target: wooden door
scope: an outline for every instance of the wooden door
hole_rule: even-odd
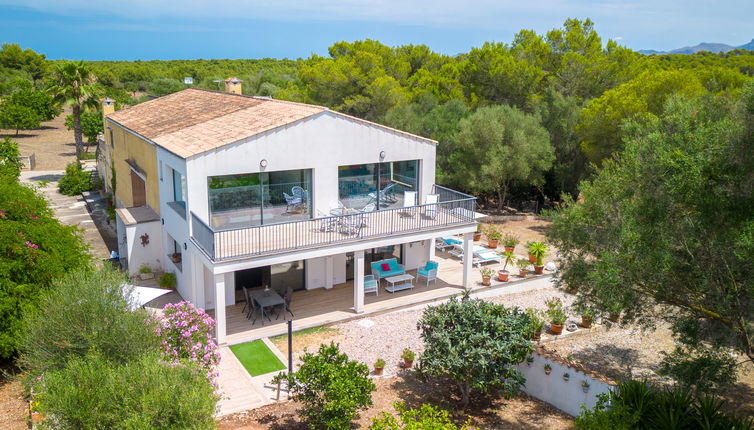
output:
[[[146,206],[146,190],[145,181],[138,174],[131,170],[132,199],[133,201],[133,207]]]

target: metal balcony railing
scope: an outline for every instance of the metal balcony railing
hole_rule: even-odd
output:
[[[192,241],[203,250],[210,259],[216,262],[241,258],[281,253],[303,249],[308,249],[406,233],[436,230],[451,226],[475,224],[475,197],[434,184],[432,194],[438,194],[438,202],[407,207],[394,208],[371,212],[347,212],[342,215],[330,216],[272,224],[217,230],[210,227],[192,212],[191,216],[192,228]]]

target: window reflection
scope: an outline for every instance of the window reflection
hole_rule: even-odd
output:
[[[361,210],[371,205],[377,210],[399,207],[403,207],[403,192],[408,191],[418,191],[418,160],[339,166],[339,199],[344,206]]]

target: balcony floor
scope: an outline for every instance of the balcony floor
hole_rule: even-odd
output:
[[[435,217],[427,217],[427,207],[415,206],[400,210],[376,211],[367,214],[365,223],[358,233],[348,234],[337,221],[337,217],[268,225],[253,228],[216,232],[214,240],[215,258],[219,260],[248,256],[280,253],[294,249],[312,248],[392,235],[397,234],[424,231],[440,230],[444,227],[453,227],[475,224],[466,214],[443,209],[438,210]],[[327,225],[327,220],[332,223]]]

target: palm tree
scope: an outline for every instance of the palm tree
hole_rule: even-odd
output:
[[[79,158],[83,150],[83,141],[81,125],[81,113],[88,107],[98,108],[99,89],[95,84],[96,78],[88,66],[81,62],[66,61],[56,65],[53,72],[54,85],[49,89],[58,102],[64,105],[70,105],[72,109],[76,154]]]

